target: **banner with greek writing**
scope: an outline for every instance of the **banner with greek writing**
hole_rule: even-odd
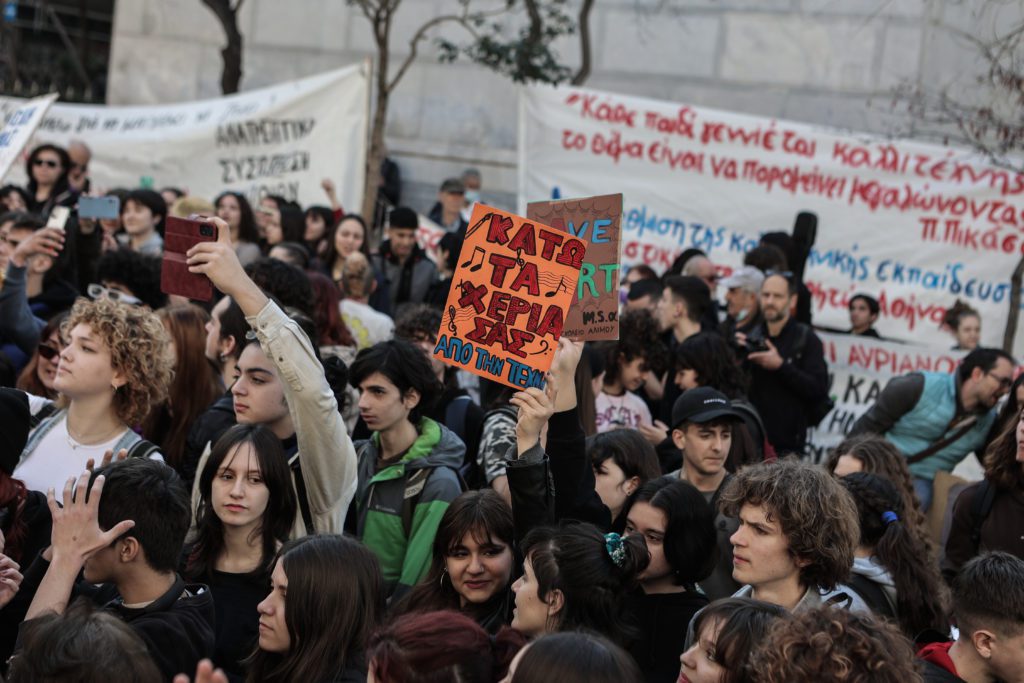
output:
[[[8,172],[18,159],[21,152],[31,138],[32,134],[41,122],[47,110],[59,96],[55,93],[40,97],[34,98],[17,107],[13,107],[10,111],[5,111],[2,117],[3,125],[0,129],[0,182],[4,179]]]
[[[984,345],[1001,345],[1009,296],[1009,278],[1024,249],[1024,175],[986,165],[967,151],[906,140],[890,140],[786,121],[731,113],[674,103],[573,88],[530,87],[522,90],[520,112],[520,211],[531,201],[623,191],[624,197],[622,265],[645,263],[663,271],[684,248],[703,248],[727,275],[766,231],[791,231],[798,211],[811,211],[819,217],[817,241],[807,263],[806,282],[814,297],[814,323],[839,329],[848,328],[847,303],[855,292],[875,295],[882,307],[877,329],[886,337],[952,346],[952,338],[937,332],[943,313],[958,297],[982,313]]]
[[[174,186],[187,189],[190,194],[211,199],[224,190],[239,191],[253,201],[266,194],[277,194],[304,204],[327,204],[320,182],[325,178],[333,180],[344,208],[358,211],[362,201],[367,135],[368,65],[362,64],[274,86],[212,100],[166,105],[119,107],[54,104],[35,133],[32,145],[48,142],[64,145],[73,140],[83,140],[93,151],[89,169],[93,186],[99,189]],[[13,98],[0,98],[0,109],[16,107],[25,101]],[[10,174],[15,182],[24,182],[24,170]]]
[[[808,450],[812,459],[817,463],[826,458],[828,449],[840,443],[857,419],[871,407],[886,384],[893,377],[916,371],[926,371],[950,373],[957,367],[965,352],[959,351],[943,351],[931,346],[881,341],[873,338],[840,334],[820,333],[829,370],[830,395],[836,403],[835,407],[810,434]]]

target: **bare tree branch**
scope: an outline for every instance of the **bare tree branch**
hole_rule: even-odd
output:
[[[237,19],[237,13],[240,9],[244,0],[238,0],[233,7],[230,0],[201,0],[215,15],[219,21],[225,33],[227,44],[221,52],[223,62],[221,84],[222,94],[229,94],[238,92],[242,74],[242,52],[243,38],[238,28]]]
[[[579,12],[577,28],[580,37],[581,59],[580,67],[571,80],[571,84],[575,86],[583,85],[590,75],[592,58],[591,49],[590,22],[589,22],[590,14],[594,4],[594,0],[583,0],[583,4]]]

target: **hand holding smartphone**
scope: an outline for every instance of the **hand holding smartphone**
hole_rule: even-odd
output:
[[[187,262],[187,253],[194,245],[217,241],[217,228],[215,224],[200,217],[193,216],[188,219],[168,216],[165,223],[164,252],[161,275],[161,291],[167,294],[174,294],[201,301],[211,301],[213,294],[213,286],[209,278],[204,275],[190,272]]]
[[[63,206],[54,206],[50,213],[45,227],[58,229],[64,232],[67,221],[70,215],[70,208]]]

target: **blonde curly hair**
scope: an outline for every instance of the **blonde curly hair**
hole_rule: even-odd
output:
[[[113,368],[125,375],[126,381],[114,394],[113,406],[120,420],[130,426],[138,425],[152,408],[166,399],[173,376],[173,366],[167,350],[170,339],[160,318],[147,308],[119,303],[105,298],[94,301],[79,297],[60,329],[65,339],[77,324],[86,324],[110,351]]]

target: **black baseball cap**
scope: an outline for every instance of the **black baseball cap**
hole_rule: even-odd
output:
[[[684,422],[691,422],[701,424],[724,418],[738,420],[742,419],[741,415],[733,409],[730,400],[722,393],[710,387],[698,387],[686,391],[677,399],[673,406],[671,416],[673,429],[677,428]]]

